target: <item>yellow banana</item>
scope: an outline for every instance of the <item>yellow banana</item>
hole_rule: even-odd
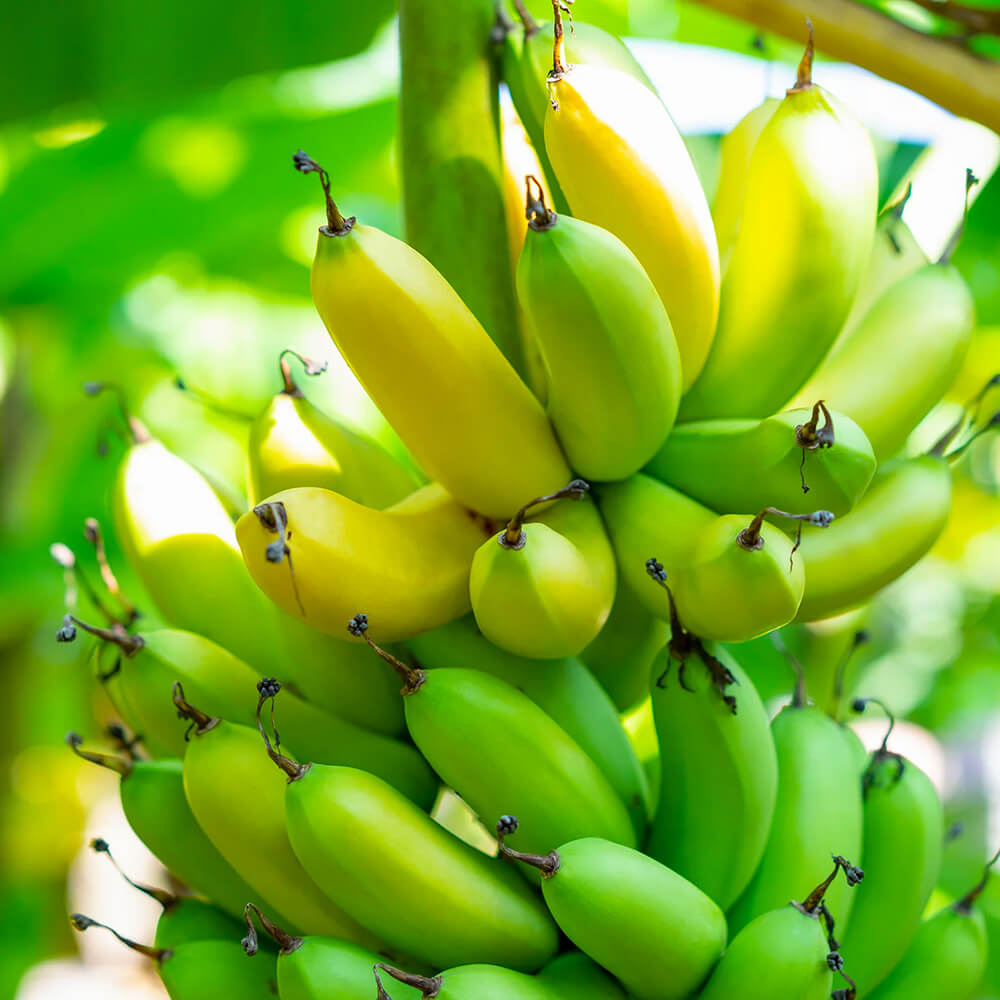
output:
[[[572,477],[543,409],[457,294],[428,261],[404,243],[375,228],[342,217],[330,196],[327,173],[301,152],[294,160],[301,172],[320,172],[326,198],[328,225],[320,228],[311,281],[313,300],[335,344],[365,389],[398,433],[423,469],[461,503],[489,517],[508,518],[523,502],[523,498],[555,491]]]
[[[812,41],[811,37],[795,83],[759,136],[748,167],[743,212],[723,285],[718,330],[702,374],[681,404],[681,421],[723,417],[765,417],[776,411],[816,368],[840,332],[870,253],[877,208],[877,168],[870,138],[861,123],[825,91],[811,82]],[[828,404],[842,409],[836,399],[828,399]]]
[[[241,517],[235,531],[246,564],[255,582],[280,608],[322,632],[344,639],[346,624],[361,606],[380,622],[380,635],[387,643],[411,636],[458,618],[470,609],[469,573],[475,551],[494,530],[494,526],[466,510],[437,484],[430,484],[383,512],[364,507],[336,493],[316,488],[299,488],[280,492]]]
[[[681,355],[683,389],[692,385],[708,355],[718,316],[720,274],[716,238],[707,201],[683,141],[663,104],[645,85],[622,71],[596,65],[567,66],[563,53],[562,24],[559,6],[554,4],[556,47],[550,85],[551,101],[544,120],[545,146],[557,178],[574,216],[603,227],[623,241],[637,257],[653,283],[667,311]]]

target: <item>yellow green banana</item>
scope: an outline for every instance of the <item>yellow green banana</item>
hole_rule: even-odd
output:
[[[877,209],[877,169],[871,141],[862,124],[826,91],[811,82],[812,43],[811,36],[796,81],[759,135],[747,170],[744,205],[723,285],[718,327],[709,357],[698,380],[681,403],[681,421],[725,417],[764,417],[781,407],[815,370],[841,330],[870,254]]]
[[[677,426],[644,471],[722,514],[759,510],[770,505],[798,514],[819,508],[828,509],[841,518],[862,497],[876,471],[875,455],[863,429],[835,408],[829,410],[817,395],[808,408],[787,410],[762,420],[735,418],[692,422]]]
[[[546,207],[540,189],[529,194],[528,211],[531,217],[517,273],[518,296],[530,331],[540,349],[546,372],[547,411],[572,468],[587,479],[619,480],[639,470],[666,440],[674,421],[680,397],[681,362],[671,325],[653,284],[632,252],[616,236],[584,221],[557,215]]]
[[[370,509],[331,491],[306,487],[280,492],[241,517],[236,526],[236,535],[249,573],[261,590],[284,611],[326,634],[347,639],[344,626],[361,605],[380,621],[380,630],[386,643],[408,637],[458,618],[470,609],[469,574],[475,551],[493,531],[493,525],[468,511],[436,484],[430,484],[384,511]]]
[[[777,788],[777,761],[767,713],[751,681],[730,653],[721,647],[708,647],[707,652],[721,663],[732,678],[728,696],[735,700],[732,708],[721,699],[708,665],[697,654],[680,657],[671,642],[653,664],[653,709],[660,751],[661,781],[657,810],[645,849],[648,854],[700,887],[723,909],[728,908],[746,887],[762,857],[769,833]]]
[[[752,153],[760,134],[781,103],[777,98],[769,98],[745,115],[720,142],[720,170],[712,210],[722,272],[724,273],[737,236],[744,205],[747,174]]]
[[[537,977],[496,965],[484,964],[468,964],[449,969],[435,976],[415,974],[378,962],[374,969],[377,1000],[394,1000],[384,989],[382,974],[391,977],[394,995],[398,982],[419,992],[420,997],[441,1000],[488,1000],[492,998],[507,1000],[564,1000],[571,1000],[573,993],[561,993],[557,988],[552,988]]]
[[[283,490],[305,485],[334,490],[368,506],[382,508],[402,499],[419,486],[415,477],[380,446],[343,426],[309,401],[293,379],[286,355],[298,357],[309,375],[322,373],[326,368],[287,350],[281,353],[279,361],[284,387],[252,422],[249,440],[248,482],[251,502],[255,503]]]
[[[541,406],[451,286],[425,258],[404,243],[375,228],[344,219],[330,197],[327,173],[302,153],[294,161],[302,172],[319,172],[326,197],[328,224],[320,229],[311,282],[314,303],[336,345],[367,392],[403,440],[421,467],[463,504],[486,516],[509,517],[525,497],[551,492],[570,479],[569,470]]]
[[[625,1000],[624,990],[610,975],[582,952],[574,951],[561,953],[538,972],[537,978],[555,991],[559,997],[569,1000]]]
[[[562,844],[545,855],[510,850],[504,840],[518,830],[518,819],[506,814],[496,823],[502,858],[523,862],[541,870],[544,900],[562,931],[579,949],[618,978],[635,1000],[680,1000],[695,992],[720,957],[726,942],[726,920],[721,910],[704,892],[675,872],[636,850],[592,836]]]
[[[700,372],[711,347],[718,314],[720,274],[716,239],[707,202],[684,142],[659,98],[632,76],[600,64],[571,65],[566,58],[560,7],[554,4],[556,46],[549,83],[550,99],[544,119],[545,146],[557,180],[574,216],[600,226],[621,239],[636,256],[655,287],[667,311],[680,352],[683,388],[688,389]]]
[[[472,561],[468,592],[478,627],[491,642],[519,656],[548,659],[577,655],[597,636],[609,615],[614,598],[616,574],[614,554],[586,482],[574,479],[565,489],[531,501],[519,510],[504,530],[480,545]],[[529,509],[537,504],[560,499],[564,501],[548,508],[532,522],[524,523]]]
[[[975,321],[973,297],[960,273],[951,264],[928,264],[894,283],[872,306],[796,395],[789,405],[802,406],[820,397],[858,423],[867,436],[880,463],[900,451],[910,433],[952,385],[967,354]]]

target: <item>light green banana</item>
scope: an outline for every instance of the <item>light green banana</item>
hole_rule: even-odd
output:
[[[469,964],[450,969],[436,976],[427,976],[411,973],[379,962],[375,967],[376,1000],[393,1000],[384,988],[380,973],[385,973],[397,982],[419,991],[421,997],[444,1000],[535,1000],[571,1000],[572,993],[562,994],[538,978],[521,972],[490,964]]]
[[[469,580],[469,595],[478,627],[491,642],[519,656],[549,659],[577,655],[597,636],[608,617],[614,599],[616,574],[614,554],[593,500],[586,495],[590,485],[579,479],[556,493],[530,501],[510,521],[505,530],[480,545],[473,558]],[[524,523],[527,511],[537,504],[562,498],[572,498],[545,510],[532,523]]]
[[[870,138],[861,123],[834,98],[811,81],[812,34],[795,83],[759,135],[748,166],[743,211],[722,288],[718,329],[701,376],[681,402],[680,421],[725,417],[765,417],[778,409],[810,376],[834,342],[846,317],[870,254],[877,209],[877,167]]]
[[[581,952],[574,951],[563,953],[553,959],[537,973],[537,978],[567,1000],[625,1000],[625,994],[620,985],[603,969]]]
[[[875,454],[862,429],[837,409],[828,409],[817,395],[810,409],[790,409],[762,420],[735,418],[694,422],[678,425],[644,471],[721,514],[732,514],[774,506],[797,514],[822,508],[842,517],[861,499],[876,470]]]
[[[704,663],[698,650],[683,649],[683,643],[669,643],[654,663],[653,709],[660,751],[661,781],[657,810],[645,849],[648,854],[700,887],[723,909],[728,908],[745,888],[761,860],[768,837],[777,789],[777,761],[767,713],[753,685],[732,654],[721,647],[708,647]],[[726,703],[720,695],[718,672],[720,667],[732,678]]]
[[[528,197],[528,230],[517,271],[518,296],[529,328],[539,346],[546,370],[547,411],[572,468],[587,479],[618,481],[639,470],[668,438],[680,399],[681,361],[668,316],[650,279],[635,256],[618,238],[593,224],[549,211],[539,189]]]
[[[638,837],[644,834],[650,810],[648,782],[612,701],[592,673],[578,659],[566,658],[542,662],[513,655],[493,645],[482,635],[471,616],[467,617],[407,641],[406,645],[422,668],[473,668],[499,677],[524,693],[566,731],[599,767],[627,807]]]

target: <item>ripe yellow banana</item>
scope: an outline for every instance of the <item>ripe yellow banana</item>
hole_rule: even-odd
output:
[[[314,303],[337,347],[370,396],[396,430],[423,469],[461,503],[488,516],[509,518],[528,497],[555,491],[572,477],[543,409],[454,290],[425,258],[402,242],[377,229],[343,218],[330,197],[327,173],[302,152],[294,158],[298,170],[320,173],[326,197],[328,224],[320,228],[311,281]]]
[[[681,421],[723,417],[765,417],[777,410],[810,375],[828,351],[845,320],[869,256],[876,218],[877,168],[870,138],[861,123],[829,94],[811,82],[811,37],[796,82],[762,131],[753,150],[747,174],[743,213],[724,281],[718,329],[702,374],[681,405]],[[838,400],[830,398],[827,403],[841,409]]]
[[[550,78],[551,101],[544,120],[545,146],[559,184],[575,216],[607,229],[626,244],[646,270],[667,310],[680,350],[684,389],[693,384],[709,353],[718,313],[720,273],[716,239],[707,202],[686,147],[662,102],[646,86],[624,72],[598,65],[568,65],[563,55],[561,14],[557,3],[554,7],[556,44],[554,70]]]
[[[469,610],[469,573],[475,551],[492,532],[494,526],[466,510],[437,484],[430,484],[383,512],[364,507],[338,494],[317,488],[299,488],[280,492],[241,517],[235,531],[246,564],[255,582],[280,608],[322,632],[345,639],[346,624],[361,606],[379,621],[380,635],[387,643],[411,636],[458,618]]]

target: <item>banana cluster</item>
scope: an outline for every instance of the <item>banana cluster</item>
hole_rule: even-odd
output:
[[[620,41],[580,22],[566,36],[558,2],[551,28],[530,21],[505,40],[504,74],[532,148],[532,174],[516,179],[511,231],[527,371],[516,372],[450,284],[411,246],[338,211],[325,170],[301,152],[295,167],[320,176],[327,208],[311,276],[312,297],[338,351],[414,457],[410,465],[316,409],[297,386],[287,351],[279,358],[283,387],[249,429],[248,509],[235,523],[206,478],[130,419],[132,438],[112,486],[114,533],[167,628],[139,630],[106,562],[96,522],[88,524],[112,598],[106,627],[67,614],[59,640],[93,634],[92,668],[121,720],[100,746],[70,735],[77,755],[120,773],[122,806],[133,828],[191,895],[138,886],[164,907],[152,946],[122,939],[155,960],[172,1000],[225,995],[290,1000],[439,997],[443,1000],[818,999],[835,998],[971,997],[986,962],[985,926],[975,904],[984,882],[929,920],[922,915],[937,878],[944,832],[940,800],[924,773],[884,745],[868,755],[854,734],[797,693],[772,721],[734,644],[857,606],[920,559],[943,530],[950,506],[949,458],[975,435],[981,397],[928,455],[901,457],[906,438],[950,386],[967,349],[974,320],[969,292],[949,263],[923,260],[895,212],[876,223],[877,170],[870,140],[855,116],[811,79],[812,42],[785,97],[755,108],[726,139],[714,215],[668,111]],[[659,771],[645,769],[618,713],[650,696]],[[78,930],[105,925],[75,913]]]

